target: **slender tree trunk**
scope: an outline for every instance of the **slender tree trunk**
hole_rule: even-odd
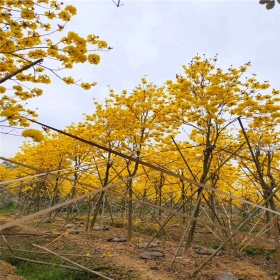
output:
[[[132,200],[129,200],[128,203],[128,234],[127,236],[128,242],[131,242],[132,238],[133,222],[133,204]],[[132,188],[133,184],[131,179],[128,183],[128,190],[129,198],[132,198],[133,196],[133,192]]]
[[[187,234],[186,239],[186,244],[184,250],[184,255],[187,255],[192,244],[194,233],[196,225],[196,221],[190,221],[189,224],[189,228],[190,229],[186,230]],[[200,205],[201,199],[202,199],[203,189],[200,189],[198,192],[197,200],[194,210],[193,208],[192,216],[194,217],[198,217]]]
[[[185,188],[185,184],[183,180],[180,180],[181,184],[181,197],[183,205],[182,206],[182,211],[184,215],[186,212],[186,207],[185,203],[186,197]],[[185,225],[186,221],[186,219],[184,216],[182,219],[182,225]],[[182,172],[182,176],[184,176],[183,170]]]
[[[128,242],[131,242],[132,240],[133,220],[133,202],[134,201],[130,200],[128,202],[128,229],[127,238]],[[130,180],[127,185],[129,198],[133,199],[133,180]],[[127,168],[130,177],[133,176],[135,176],[138,170],[139,165],[140,164],[136,162],[134,166],[134,168],[132,172],[130,172],[129,167],[128,165]],[[137,152],[137,158],[141,157],[140,156],[140,152]]]
[[[104,217],[105,207],[106,199],[106,195],[104,194],[102,202],[102,207],[101,222],[101,229],[105,228],[104,227]]]
[[[114,220],[111,208],[111,204],[110,206],[107,195],[105,198],[106,198],[106,202],[108,209],[112,224],[113,226],[114,224]]]
[[[55,186],[53,191],[53,195],[50,206],[51,208],[54,205],[55,201],[55,200],[58,196],[59,180],[58,176],[55,181]],[[61,169],[62,161],[62,160],[61,158],[59,165],[58,164],[58,169]],[[53,212],[50,212],[49,215],[49,219],[51,219],[52,215]],[[59,170],[58,174],[60,175],[61,173]]]
[[[99,211],[101,204],[103,200],[104,194],[104,192],[103,191],[100,195],[100,196],[96,205],[95,210],[93,214],[93,216],[90,227],[90,231],[92,231],[96,221]],[[102,184],[102,188],[103,187],[107,186],[109,179],[109,173],[111,166],[112,166],[110,162],[108,162],[106,167],[106,171],[104,181]],[[110,160],[110,156],[109,154],[109,158]]]
[[[212,158],[212,147],[210,142],[211,126],[211,121],[209,121],[208,126],[206,141],[206,146],[204,152],[203,167],[203,171],[202,175],[199,182],[205,184],[205,180],[207,175],[209,171]],[[184,251],[184,255],[187,255],[192,244],[196,225],[196,221],[193,220],[189,222],[189,225],[186,230],[186,243]],[[203,193],[203,188],[199,188],[198,191],[197,200],[194,208],[192,214],[193,217],[197,218],[199,214],[199,210],[202,197]]]
[[[73,199],[76,195],[77,189],[77,185],[76,181],[78,180],[78,175],[76,171],[74,174],[74,177],[75,181],[72,189],[72,193],[70,199]],[[66,220],[68,220],[70,216],[73,212],[73,204],[70,204],[67,209],[67,215]]]
[[[146,199],[146,195],[147,189],[144,189],[143,197],[142,200],[145,201]],[[141,204],[140,212],[139,215],[139,219],[141,219],[141,217],[143,209],[143,205]]]
[[[159,189],[159,205],[161,208],[162,204],[162,187],[160,184]],[[159,210],[159,214],[158,212],[159,216],[159,220],[161,220],[162,212],[162,210]]]

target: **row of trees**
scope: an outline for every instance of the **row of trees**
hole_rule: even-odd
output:
[[[63,3],[57,1],[41,0],[34,1],[30,0],[17,1],[9,0],[0,0],[0,11],[1,15],[0,24],[0,58],[1,62],[0,71],[0,114],[2,123],[7,121],[10,127],[17,126],[26,127],[30,126],[29,118],[33,118],[37,117],[36,110],[32,110],[26,107],[26,101],[31,98],[37,97],[43,95],[43,89],[37,86],[51,83],[52,77],[59,78],[68,85],[74,84],[88,90],[97,84],[95,81],[81,82],[70,76],[67,76],[68,71],[72,69],[76,64],[85,63],[96,65],[100,63],[100,56],[95,52],[99,50],[106,51],[112,49],[105,40],[99,40],[99,36],[91,34],[84,38],[72,31],[66,32],[67,23],[71,21],[71,18],[77,14],[76,7],[69,5],[64,7]],[[25,129],[22,134],[25,137],[30,137],[35,141],[40,142],[43,138],[40,131],[32,129]],[[274,8],[275,1],[260,1],[260,4],[265,4],[268,9]],[[119,0],[116,4],[119,7],[121,5]],[[1,124],[2,129],[7,126]],[[58,33],[63,33],[60,37]]]
[[[101,188],[127,177],[132,177],[141,174],[145,175],[118,185],[116,189],[128,196],[128,240],[132,239],[133,211],[133,198],[148,199],[160,207],[164,204],[173,208],[175,203],[178,210],[197,218],[203,206],[207,205],[211,221],[221,223],[217,209],[227,205],[229,209],[239,207],[242,199],[263,205],[275,212],[278,206],[279,197],[275,191],[279,186],[279,129],[280,115],[279,110],[280,90],[272,89],[267,81],[259,82],[256,74],[246,77],[250,62],[238,68],[231,67],[225,71],[216,67],[217,56],[210,59],[196,55],[183,69],[184,74],[176,75],[176,80],[168,80],[160,88],[142,77],[140,85],[131,92],[124,90],[119,94],[110,89],[110,96],[103,105],[96,102],[93,115],[85,115],[85,121],[65,128],[68,133],[109,148],[105,151],[61,134],[46,130],[44,135],[39,130],[27,129],[21,134],[25,137],[31,137],[36,143],[26,142],[12,160],[28,166],[4,164],[0,166],[1,191],[19,195],[29,211],[53,205],[59,201],[89,192],[92,186]],[[100,56],[96,54],[96,50],[111,50],[108,44],[93,33],[84,38],[71,31],[54,42],[53,33],[64,32],[67,23],[76,12],[75,6],[67,6],[63,9],[61,3],[46,0],[20,1],[0,0],[0,52],[1,56],[0,83],[6,86],[0,86],[0,113],[2,122],[8,122],[9,127],[17,126],[28,127],[31,119],[37,116],[36,112],[26,108],[24,102],[43,93],[42,88],[32,87],[36,84],[47,84],[52,81],[45,71],[59,78],[67,84],[75,84],[87,90],[96,84],[94,81],[78,83],[71,77],[58,75],[58,71],[65,73],[79,63],[88,63],[96,65],[100,62]],[[141,163],[120,157],[109,151],[116,151],[140,160],[148,162],[212,188],[208,190],[164,172],[147,170]],[[185,253],[187,254],[192,243],[196,221],[189,220],[179,246],[186,240]],[[90,226],[94,227],[99,208],[107,202],[105,192],[98,196],[89,198],[88,205],[94,202],[95,207]],[[42,172],[55,170],[61,176],[52,181]],[[183,128],[186,132],[184,141],[175,141]],[[270,211],[266,211],[267,223],[273,218]],[[273,1],[264,1],[270,9]],[[52,28],[51,21],[58,28]],[[161,219],[162,209],[158,213]],[[97,48],[91,49],[91,44]]]
[[[245,198],[256,203],[268,198],[278,185],[279,172],[277,168],[279,163],[279,133],[277,128],[279,121],[279,91],[274,89],[270,90],[268,82],[260,83],[254,74],[249,78],[244,76],[250,64],[246,63],[238,69],[231,67],[225,72],[215,66],[218,57],[210,58],[195,56],[187,66],[183,66],[184,74],[176,76],[176,81],[169,80],[160,88],[142,77],[141,84],[130,93],[124,90],[119,94],[110,89],[110,98],[106,100],[104,105],[95,102],[94,114],[85,116],[86,122],[73,124],[66,129],[68,133],[142,160],[161,166],[181,175],[238,197]],[[32,166],[44,171],[63,170],[58,173],[82,182],[102,187],[126,177],[135,175],[147,171],[141,164],[120,158],[112,153],[99,150],[89,145],[63,135],[48,130],[43,140],[39,144],[25,143],[13,160]],[[193,216],[198,217],[201,203],[207,203],[212,205],[213,212],[218,200],[232,202],[226,196],[207,191],[157,171],[153,171],[143,178],[126,183],[125,187],[130,198],[142,196],[144,193],[161,204],[160,199],[168,200],[172,192],[174,201],[185,200],[196,192],[193,202]],[[65,181],[59,179],[40,188],[41,194],[54,200],[58,197],[68,195],[72,197],[90,191]],[[1,182],[37,173],[20,166],[13,169],[2,166]],[[183,126],[187,132],[186,141],[174,141]],[[28,184],[28,178],[24,183],[21,193],[34,191],[35,184]],[[274,196],[267,205],[273,209],[277,208],[278,197]],[[189,226],[189,244],[191,244],[195,223]],[[99,198],[98,206],[103,200],[103,194]],[[132,213],[128,220],[132,226]],[[132,203],[130,199],[128,208],[132,209]],[[235,205],[241,204],[236,200]],[[215,221],[215,214],[211,217]]]

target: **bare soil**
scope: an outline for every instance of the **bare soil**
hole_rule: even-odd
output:
[[[135,232],[132,242],[108,242],[107,239],[118,236],[126,237],[126,228],[115,228],[111,227],[106,231],[94,231],[90,233],[82,232],[81,234],[73,235],[65,233],[70,229],[60,229],[63,225],[63,221],[42,224],[38,227],[35,227],[35,222],[26,223],[3,231],[3,233],[9,245],[13,248],[23,248],[26,250],[39,250],[31,244],[37,244],[47,248],[59,254],[68,254],[73,256],[65,256],[93,270],[98,270],[103,274],[116,280],[121,279],[158,280],[189,279],[199,279],[201,280],[212,279],[215,274],[225,271],[229,271],[233,273],[241,279],[262,280],[270,280],[275,279],[276,260],[265,257],[263,254],[251,256],[236,251],[228,247],[222,251],[221,256],[217,256],[199,273],[197,277],[191,276],[194,271],[208,256],[197,254],[192,249],[187,257],[183,257],[181,252],[178,257],[174,266],[170,269],[170,264],[179,241],[184,229],[180,227],[171,227],[167,228],[168,236],[163,236],[158,239],[163,242],[157,249],[165,253],[165,258],[154,260],[145,260],[140,258],[139,255],[143,250],[138,248],[139,243],[150,240],[151,236],[145,235]],[[196,233],[195,238],[195,245],[200,245],[210,248],[220,243],[212,234]],[[254,244],[259,247],[262,246],[263,250],[273,253],[273,249],[266,245]],[[36,255],[30,255],[30,258],[34,258],[39,259],[40,254]],[[74,228],[78,228],[83,229],[83,225],[75,224]],[[8,254],[8,250],[0,249],[0,252]],[[5,247],[3,240],[0,240],[0,246]],[[16,252],[19,257],[21,252]],[[5,279],[17,279],[15,278],[2,278]]]

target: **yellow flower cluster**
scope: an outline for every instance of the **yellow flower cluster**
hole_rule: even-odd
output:
[[[169,93],[176,101],[175,105],[179,109],[173,115],[182,123],[191,123],[198,126],[207,126],[210,120],[214,121],[220,128],[228,124],[229,115],[233,117],[242,116],[250,118],[256,114],[264,114],[278,111],[280,108],[277,104],[277,99],[272,100],[271,95],[261,94],[261,91],[265,91],[271,86],[266,82],[260,83],[256,78],[256,74],[253,74],[251,78],[241,79],[241,77],[251,64],[247,63],[242,66],[238,69],[230,67],[227,72],[215,67],[217,56],[211,59],[203,58],[196,55],[188,66],[183,66],[185,76],[179,75],[176,76],[176,82],[169,80],[166,81],[167,88]],[[279,95],[279,92],[272,90],[275,95]]]
[[[40,74],[47,69],[43,64],[37,64],[29,69],[28,66],[33,62],[40,59],[52,59],[52,65],[55,60],[58,63],[50,70],[61,69],[72,69],[75,64],[88,62],[96,65],[100,63],[100,56],[92,52],[89,47],[92,45],[97,45],[98,49],[111,49],[105,40],[100,40],[98,36],[92,34],[84,38],[75,32],[70,31],[54,42],[49,35],[58,32],[62,32],[65,27],[65,23],[71,20],[72,16],[77,15],[77,9],[71,5],[64,6],[62,2],[46,0],[15,1],[7,0],[0,0],[0,22],[5,28],[0,29],[0,54],[2,54],[0,68],[0,80],[9,75],[17,72],[23,68],[28,68],[10,79],[16,83],[13,87],[14,91],[10,95],[0,96],[0,114],[8,120],[10,124],[16,125],[20,123],[20,118],[23,112],[29,114],[24,108],[15,106],[18,102],[42,95],[43,90],[38,88],[30,89],[23,86],[24,82],[39,84],[51,84],[51,79],[48,74]],[[96,82],[87,82],[75,83],[74,77],[60,77],[67,84],[75,84],[80,86],[86,90],[90,90],[92,86],[96,85]],[[0,94],[6,93],[6,89],[5,85],[0,85]],[[10,115],[14,112],[14,116]]]
[[[24,137],[28,137],[32,138],[35,142],[41,142],[44,138],[43,134],[38,130],[32,129],[27,129],[22,132],[22,136]]]

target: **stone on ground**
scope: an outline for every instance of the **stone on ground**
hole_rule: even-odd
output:
[[[238,280],[240,279],[233,274],[234,273],[228,272],[222,272],[218,274],[213,277],[213,280]]]

